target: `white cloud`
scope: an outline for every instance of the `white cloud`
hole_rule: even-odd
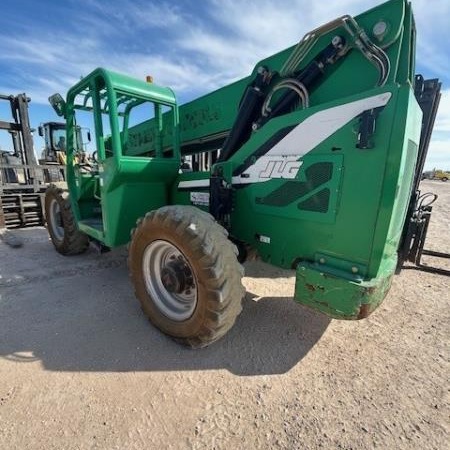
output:
[[[117,32],[120,26],[142,29],[151,28],[165,28],[176,27],[184,23],[189,16],[186,12],[182,11],[178,5],[162,2],[153,3],[143,0],[123,0],[119,2],[109,2],[107,6],[100,0],[88,0],[87,5],[96,14],[90,16],[83,12],[82,15],[86,20],[94,19],[92,21],[97,27],[102,26],[104,21],[107,24],[114,23]]]
[[[450,139],[442,140],[435,139],[431,142],[425,164],[425,170],[439,169],[446,170],[450,171]]]
[[[325,7],[323,2],[307,2],[300,0],[293,0],[280,4],[270,0],[249,1],[225,0],[213,0],[208,10],[211,22],[218,26],[212,26],[206,23],[190,26],[186,22],[186,32],[179,36],[176,42],[180,48],[194,52],[197,57],[206,62],[210,71],[221,71],[224,75],[225,80],[232,80],[240,78],[248,74],[259,60],[297,43],[307,32],[316,27],[346,13],[355,14],[362,12],[373,3],[369,0],[344,0],[331,4],[327,3]]]
[[[443,90],[436,119],[425,167],[428,170],[435,168],[450,170],[450,89],[448,88]]]
[[[450,88],[442,89],[442,93],[439,106],[434,129],[435,132],[446,132],[450,134]]]

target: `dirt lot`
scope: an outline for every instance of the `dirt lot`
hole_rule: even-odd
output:
[[[257,263],[247,264],[245,283],[248,292],[242,313],[232,331],[223,339],[207,349],[192,351],[178,345],[152,327],[141,312],[128,279],[124,249],[101,255],[92,250],[80,257],[64,258],[54,251],[43,228],[20,231],[25,246],[15,250],[0,242],[0,449],[260,449],[273,448],[296,449],[449,449],[450,307],[450,278],[407,269],[396,277],[391,292],[379,310],[366,320],[354,322],[331,320],[295,304],[291,299],[294,283],[292,274]],[[450,252],[450,183],[424,181],[423,189],[439,192],[427,247]]]

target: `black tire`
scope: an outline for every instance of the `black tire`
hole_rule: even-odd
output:
[[[167,206],[146,214],[145,218],[138,220],[136,229],[132,230],[128,261],[131,278],[135,288],[135,293],[142,306],[143,311],[157,328],[185,345],[195,348],[205,347],[222,337],[233,325],[242,308],[241,303],[245,290],[242,284],[243,269],[237,259],[237,248],[227,237],[227,231],[217,223],[212,216],[192,206]],[[164,294],[156,298],[155,291],[149,293],[148,283],[157,287],[158,291],[171,296],[182,295],[195,289],[195,301],[186,305],[188,317],[181,317],[183,314],[173,313],[176,317],[170,317],[164,310]],[[192,284],[181,294],[170,292],[164,283],[164,271],[174,260],[178,263],[179,258],[187,268],[182,272]],[[183,256],[171,256],[164,264],[159,260],[160,269],[150,270],[151,264],[146,264],[146,255],[155,253],[151,248],[161,244],[165,248],[173,248]]]
[[[442,180],[444,182],[448,181],[448,178],[447,177],[443,177]]]
[[[77,228],[75,219],[72,212],[68,191],[65,183],[58,183],[52,184],[47,188],[45,196],[45,213],[47,228],[52,242],[55,248],[60,254],[67,255],[73,255],[80,254],[86,251],[89,245],[89,238]]]

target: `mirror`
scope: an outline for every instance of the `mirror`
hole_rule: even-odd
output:
[[[44,133],[43,132],[43,128],[40,124],[40,126],[38,126],[38,132],[39,136],[43,137]]]
[[[49,97],[49,101],[51,105],[55,111],[57,115],[61,117],[65,116],[66,109],[66,105],[65,101],[62,96],[58,93],[56,93]]]
[[[91,142],[91,135],[90,131],[87,131],[87,138],[88,142]]]

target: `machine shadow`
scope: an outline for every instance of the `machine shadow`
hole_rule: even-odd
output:
[[[291,298],[279,297],[267,297],[254,301],[248,292],[243,304],[243,311],[232,330],[223,338],[208,348],[193,350],[183,347],[161,333],[149,323],[142,313],[132,292],[125,268],[121,266],[108,269],[108,278],[99,285],[102,274],[97,277],[73,276],[55,280],[45,286],[29,285],[11,287],[5,290],[4,301],[0,302],[0,357],[23,363],[40,361],[47,370],[58,371],[91,371],[114,372],[141,371],[171,371],[225,369],[236,375],[282,374],[294,367],[309,351],[324,333],[330,321],[327,317],[296,304]],[[37,294],[45,289],[45,296]]]
[[[253,278],[288,278],[295,277],[295,270],[284,269],[273,266],[260,260],[257,260],[244,263],[245,271],[245,276]]]

